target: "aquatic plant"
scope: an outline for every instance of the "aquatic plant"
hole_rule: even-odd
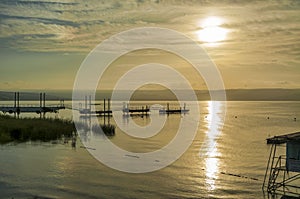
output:
[[[44,119],[34,118],[23,118],[17,119],[13,117],[4,115],[0,115],[0,144],[2,144],[14,141],[19,142],[23,142],[31,140],[34,141],[47,141],[56,140],[62,138],[62,137],[69,138],[73,136],[73,132],[77,132],[75,126],[73,122],[69,120],[65,120],[49,118]]]

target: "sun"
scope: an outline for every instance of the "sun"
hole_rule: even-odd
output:
[[[227,36],[228,30],[224,28],[221,27],[221,26],[223,22],[221,18],[217,17],[209,17],[202,21],[201,25],[201,30],[198,31],[197,34],[199,40],[205,43],[216,43],[225,40]]]
[[[211,27],[220,26],[222,24],[222,20],[218,17],[216,17],[212,16],[214,17],[209,17],[205,19],[203,20],[205,21],[202,21],[201,27],[205,28],[207,27]]]

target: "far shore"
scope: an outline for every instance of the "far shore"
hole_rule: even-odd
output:
[[[226,89],[225,92],[227,101],[300,101],[300,89],[263,88],[258,89]],[[39,92],[46,92],[46,101],[55,101],[64,100],[68,101],[72,100],[72,90],[47,90],[43,91],[37,90],[25,90],[20,92],[20,101],[39,101]],[[131,99],[133,101],[176,101],[177,99],[175,95],[170,90],[166,89],[159,90],[141,90],[135,91]],[[217,94],[221,91],[196,90],[194,90],[198,100],[201,101],[207,101],[211,100],[210,94]],[[98,90],[95,97],[97,100],[101,100],[111,98],[112,94],[112,90]],[[14,91],[0,91],[0,101],[14,101]],[[183,100],[190,101],[190,98],[186,90],[179,90],[175,92],[179,92],[185,96]],[[128,92],[123,90],[124,91],[117,91],[121,93],[120,94]],[[116,99],[121,101],[123,99]],[[81,98],[76,100],[82,100]]]

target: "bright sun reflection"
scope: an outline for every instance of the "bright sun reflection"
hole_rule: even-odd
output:
[[[210,156],[206,158],[205,162],[206,172],[206,176],[205,181],[207,185],[209,191],[216,189],[215,182],[216,178],[218,177],[219,163],[217,156],[217,150],[216,148],[208,155]]]
[[[222,102],[213,101],[209,101],[208,103],[207,110],[208,114],[206,118],[207,120],[207,125],[208,129],[206,133],[207,136],[205,141],[206,145],[206,151],[200,151],[200,156],[204,157],[205,159],[205,166],[206,176],[205,180],[207,187],[207,189],[211,191],[215,189],[216,188],[215,181],[218,177],[219,169],[219,158],[218,160],[219,153],[217,147],[217,139],[220,135],[220,131],[219,127],[221,122],[222,124],[222,119],[219,114],[223,111],[222,108]]]
[[[198,31],[197,34],[199,40],[204,42],[212,44],[215,43],[225,40],[227,36],[228,30],[224,28],[221,27],[222,23],[222,19],[217,17],[210,17],[208,18],[207,18],[203,21],[202,22],[200,26],[201,26],[201,30]]]

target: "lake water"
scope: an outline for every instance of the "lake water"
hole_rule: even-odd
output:
[[[216,121],[223,122],[219,112],[212,114],[211,102],[199,102],[200,118],[196,136],[188,150],[176,161],[170,165],[157,171],[136,174],[123,172],[112,169],[99,162],[86,150],[78,139],[77,147],[74,149],[68,144],[34,143],[0,145],[0,198],[32,198],[36,197],[47,198],[222,198],[265,198],[261,189],[270,150],[270,146],[266,144],[266,138],[270,136],[279,135],[299,131],[300,127],[300,102],[227,102],[227,110],[223,128],[219,124],[215,129],[211,126],[212,118],[217,118]],[[113,143],[126,150],[133,152],[147,152],[158,149],[167,144],[176,134],[180,120],[187,116],[177,115],[162,116],[157,113],[152,116],[167,120],[165,126],[158,135],[145,140],[129,137],[117,127],[115,136],[110,139]],[[143,126],[149,124],[150,117],[134,117],[133,119],[136,124]],[[51,117],[72,118],[71,110],[61,110],[59,114],[50,114]],[[129,121],[125,118],[121,124],[124,129]],[[147,104],[154,104],[154,102],[136,102],[136,105]],[[279,148],[284,154],[284,147]],[[214,144],[212,149],[209,143]],[[27,116],[39,116],[33,114]],[[220,107],[224,106],[220,102]],[[104,119],[99,119],[101,123]],[[113,161],[118,163],[118,159]]]

